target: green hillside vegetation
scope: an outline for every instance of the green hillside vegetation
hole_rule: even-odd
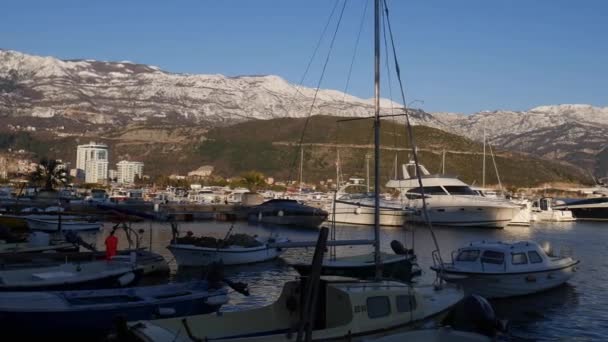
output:
[[[230,126],[212,129],[207,133],[207,140],[199,144],[198,153],[203,162],[215,166],[217,172],[227,175],[234,175],[249,170],[257,170],[278,179],[297,180],[299,176],[299,143],[306,119],[282,119],[251,121]],[[374,152],[364,146],[373,144],[373,120],[338,122],[339,118],[327,116],[316,116],[311,118],[304,135],[304,180],[310,182],[335,178],[335,164],[337,149],[340,154],[342,173],[345,178],[356,176],[365,177],[365,154]],[[442,150],[446,148],[446,173],[457,175],[465,182],[480,185],[482,181],[482,144],[430,127],[416,126],[413,131],[420,150],[421,162],[432,172],[440,172]],[[588,183],[590,179],[581,171],[567,165],[518,154],[499,152],[496,161],[502,183],[514,187],[531,187],[546,182],[567,182]],[[403,124],[383,120],[381,127],[381,141],[383,148],[409,148],[409,139]],[[409,160],[410,151],[397,151],[383,149],[381,153],[381,184],[395,175],[395,155],[399,165]],[[490,155],[486,160],[486,184],[498,184]],[[360,145],[336,147],[328,144],[344,145]],[[328,145],[305,146],[307,143]],[[373,158],[369,165],[373,171]]]

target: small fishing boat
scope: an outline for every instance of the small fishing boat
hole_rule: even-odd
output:
[[[531,241],[525,241],[509,243],[480,241],[473,243],[452,253],[452,262],[441,265],[436,263],[431,268],[439,277],[448,282],[462,285],[466,293],[477,294],[487,298],[500,298],[525,295],[547,290],[561,285],[570,279],[576,271],[579,261],[567,256],[554,256],[553,253],[548,253],[535,242]]]
[[[269,224],[293,226],[304,228],[318,228],[324,220],[328,217],[328,213],[324,210],[319,208],[303,204],[295,200],[287,199],[272,199],[250,209],[248,216],[249,221]]]
[[[383,278],[400,280],[410,282],[412,278],[421,274],[421,271],[416,262],[416,256],[412,250],[406,250],[400,242],[395,240],[390,244],[396,254],[391,254],[382,252],[380,256],[380,266]],[[368,279],[375,277],[376,267],[374,253],[360,255],[337,257],[333,259],[325,259],[322,264],[321,275],[332,275]],[[299,274],[305,276],[310,274],[311,270],[311,264],[307,263],[295,263],[290,265],[296,269]]]
[[[60,290],[91,289],[123,287],[134,284],[140,278],[142,271],[137,269],[135,263],[111,260],[109,261],[97,261],[77,263],[66,263],[56,266],[7,270],[0,270],[0,291],[37,291]]]
[[[0,293],[0,315],[5,336],[35,337],[50,336],[54,337],[99,336],[108,335],[114,328],[117,317],[128,321],[174,317],[196,314],[205,314],[217,311],[228,300],[226,288],[211,289],[207,281],[194,281],[194,282],[170,284],[122,289],[89,290],[54,292],[8,292]]]
[[[265,238],[243,234],[231,234],[232,227],[224,239],[217,239],[210,237],[194,237],[190,231],[186,237],[179,237],[176,226],[173,226],[173,238],[171,243],[167,248],[174,256],[179,266],[205,266],[215,262],[220,262],[224,265],[237,265],[261,262],[278,258],[283,251],[280,247],[271,246],[274,243],[287,242],[289,239],[272,236]]]
[[[31,218],[27,217],[26,219],[30,230],[39,231],[51,232],[64,231],[74,231],[78,232],[85,231],[97,231],[101,230],[102,226],[101,222],[90,222],[82,220],[65,220],[57,218],[58,219],[41,219]]]
[[[312,331],[312,341],[339,340],[359,341],[364,339],[410,329],[440,318],[451,307],[462,299],[462,291],[447,286],[439,290],[432,286],[413,286],[393,281],[367,281],[341,277],[322,277],[319,286]],[[179,319],[165,319],[130,323],[130,335],[141,341],[296,341],[297,326],[301,319],[302,301],[306,280],[287,281],[278,300],[271,305],[250,310],[223,313],[219,315],[204,315],[190,316]]]
[[[4,241],[0,241],[0,258],[4,257],[4,255],[16,255],[26,253],[53,252],[57,252],[78,251],[78,246],[68,242],[63,241],[57,242],[51,241],[49,235],[43,232],[33,232],[29,234],[27,241],[10,243]]]

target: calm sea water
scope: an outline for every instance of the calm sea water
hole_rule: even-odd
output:
[[[608,223],[578,222],[574,223],[551,223],[535,224],[530,227],[508,227],[503,230],[464,228],[434,228],[444,260],[449,260],[451,251],[477,240],[530,240],[550,242],[557,252],[562,247],[571,248],[575,258],[581,260],[579,271],[566,285],[544,293],[514,299],[493,301],[499,318],[509,320],[512,333],[516,336],[533,340],[608,340],[608,257]],[[252,296],[245,297],[237,293],[231,293],[229,304],[223,310],[235,310],[265,305],[274,301],[280,293],[284,282],[295,278],[297,273],[287,265],[289,261],[311,260],[313,249],[288,249],[280,260],[226,269],[226,273],[231,279],[248,283]],[[200,277],[201,272],[197,269],[179,269],[167,248],[171,235],[169,224],[152,222],[134,223],[133,228],[144,230],[142,242],[169,260],[173,279],[179,281]],[[434,248],[430,232],[425,228],[415,228],[413,241],[420,266],[425,270],[419,282],[433,282],[435,275],[429,268],[432,264],[431,252]],[[293,240],[315,241],[318,233],[314,231],[280,227],[265,227],[236,222],[232,232],[265,235],[277,233]],[[180,223],[179,230],[208,235],[220,238],[225,236],[233,223],[223,222]],[[390,252],[390,241],[396,239],[407,242],[408,247],[412,242],[412,231],[398,228],[381,229],[382,249]],[[374,237],[371,227],[339,226],[337,230],[337,239],[368,239]],[[338,255],[350,255],[370,251],[368,246],[338,247]],[[121,247],[127,244],[122,232],[119,236]],[[97,243],[102,247],[105,236],[99,236]],[[111,224],[105,224],[106,232],[111,228]]]

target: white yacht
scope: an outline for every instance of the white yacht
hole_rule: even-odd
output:
[[[443,175],[431,175],[425,167],[420,165],[424,193],[426,197],[427,211],[432,224],[444,226],[456,226],[502,228],[509,224],[519,211],[520,207],[505,200],[488,198],[480,196],[465,183],[455,177]],[[399,190],[402,201],[413,211],[408,217],[409,221],[420,223],[425,222],[421,192],[416,176],[411,177],[407,168],[415,169],[414,162],[402,165],[403,179],[388,181],[387,187]]]
[[[443,267],[437,264],[431,268],[445,281],[462,285],[466,293],[477,294],[487,298],[502,298],[530,294],[550,289],[560,285],[564,283],[573,276],[579,262],[562,252],[563,256],[556,256],[549,252],[548,253],[535,242],[531,241],[525,241],[509,243],[480,241],[473,243],[452,253],[452,263],[443,263]]]
[[[359,178],[351,178],[348,183],[342,186],[338,191],[335,202],[335,216],[334,213],[334,205],[333,200],[323,208],[329,213],[328,220],[334,220],[338,223],[358,225],[374,225],[374,215],[375,209],[374,196],[374,192],[367,192],[366,186],[362,183],[363,179]],[[403,226],[405,219],[407,215],[407,211],[399,200],[392,200],[380,199],[380,226]]]

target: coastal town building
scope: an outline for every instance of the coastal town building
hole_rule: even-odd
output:
[[[144,162],[130,161],[123,160],[117,163],[117,168],[116,173],[117,183],[122,184],[131,184],[135,182],[136,177],[142,178],[143,172]]]
[[[86,183],[97,183],[105,181],[108,177],[108,146],[105,144],[100,144],[93,142],[88,143],[90,144],[80,145],[77,148],[77,156],[76,161],[77,177],[81,179],[84,178]]]

